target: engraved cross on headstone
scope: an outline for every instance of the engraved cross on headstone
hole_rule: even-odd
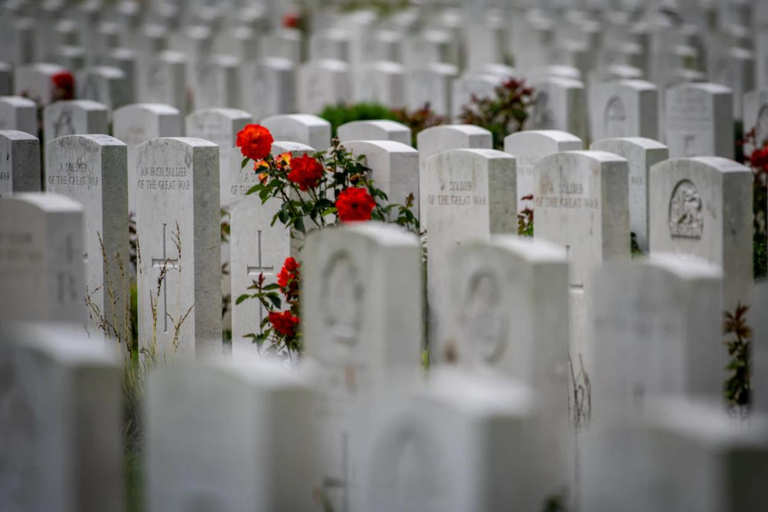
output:
[[[274,270],[274,266],[264,266],[262,259],[262,232],[260,229],[257,233],[258,250],[257,255],[258,258],[256,266],[247,265],[247,276],[259,276],[260,274],[269,275],[273,275]],[[259,307],[259,312],[260,322],[263,321],[264,306],[260,304]]]
[[[169,258],[167,252],[167,235],[166,237],[167,224],[163,222],[163,250],[162,259],[152,258],[152,267],[167,271],[169,269],[179,269],[179,260]],[[161,285],[163,290],[163,332],[168,333],[168,320],[167,295],[167,273]]]

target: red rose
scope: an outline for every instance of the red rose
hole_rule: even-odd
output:
[[[317,160],[304,154],[303,156],[291,159],[291,171],[287,176],[288,180],[296,184],[301,191],[306,191],[316,186],[324,173],[324,169],[321,163]]]
[[[758,168],[765,168],[768,164],[768,147],[762,147],[764,148],[755,149],[749,158],[750,161],[753,167]]]
[[[295,335],[299,322],[298,318],[292,315],[290,311],[283,312],[270,312],[268,318],[274,329],[280,334],[286,337],[291,337]]]
[[[247,124],[237,135],[236,145],[241,149],[242,155],[256,161],[266,158],[270,153],[272,144],[274,140],[268,129],[260,125],[254,124]]]
[[[290,296],[298,293],[298,289],[299,269],[300,265],[294,258],[290,257],[286,259],[284,264],[277,276],[277,284],[286,295]]]
[[[296,13],[287,13],[283,17],[282,22],[283,28],[289,28],[294,29],[299,28],[300,22],[300,16]]]
[[[70,100],[74,99],[74,76],[69,72],[64,71],[53,74],[51,77],[52,82],[56,90],[55,96],[59,100]]]
[[[370,220],[372,212],[376,205],[373,198],[365,188],[348,188],[339,194],[335,205],[337,209],[339,219],[343,222],[362,221]]]

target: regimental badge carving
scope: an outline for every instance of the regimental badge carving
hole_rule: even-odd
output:
[[[626,112],[622,101],[619,97],[614,96],[607,102],[604,117],[604,121],[605,137],[625,137],[625,132]]]
[[[58,117],[53,124],[54,134],[53,138],[56,138],[67,135],[72,135],[76,133],[73,120],[73,113],[71,109],[67,108],[63,108]]]
[[[703,232],[703,224],[702,201],[699,193],[694,184],[688,180],[683,180],[678,183],[673,192],[671,197],[669,209],[669,221],[670,233],[673,238],[701,239]]]
[[[501,301],[502,297],[501,280],[491,269],[485,268],[474,273],[470,278],[461,296],[461,307],[459,320],[462,330],[463,342],[469,346],[481,360],[487,363],[494,363],[500,358],[504,351],[506,345],[507,323],[507,315],[503,312]]]
[[[347,252],[339,252],[331,257],[323,273],[322,292],[322,305],[326,326],[330,331],[335,342],[342,345],[351,347],[357,344],[363,319],[363,309],[364,289],[361,272]]]

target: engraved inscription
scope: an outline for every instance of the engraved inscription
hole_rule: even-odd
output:
[[[539,194],[535,197],[534,202],[536,207],[572,209],[599,209],[599,199],[588,197],[578,197],[584,195],[584,188],[583,184],[564,181],[560,182],[556,190],[550,178],[546,176],[542,176],[539,182]]]
[[[331,257],[323,273],[322,292],[323,301],[322,305],[326,327],[331,331],[335,342],[347,346],[353,346],[357,343],[363,319],[363,310],[364,288],[362,280],[362,274],[348,253],[341,251]]]
[[[501,281],[491,269],[486,268],[478,271],[470,277],[462,296],[460,322],[465,342],[470,344],[483,361],[490,363],[497,361],[503,353],[506,345],[507,316],[501,308],[502,292],[500,286]]]
[[[90,186],[99,186],[99,176],[89,176],[90,170],[87,164],[81,157],[75,161],[65,162],[60,162],[57,169],[58,174],[52,174],[48,176],[47,183],[50,185],[83,187]]]
[[[190,190],[191,182],[189,175],[189,169],[186,167],[151,167],[141,167],[139,171],[139,178],[137,184],[137,188],[141,190],[150,190],[181,191]]]
[[[58,117],[53,123],[53,139],[63,136],[76,134],[71,108],[63,108]]]
[[[626,114],[624,105],[619,97],[613,97],[607,102],[604,114],[604,128],[606,137],[625,137],[625,128]]]
[[[428,195],[427,200],[428,204],[442,206],[481,206],[487,204],[487,196],[474,194],[475,185],[473,181],[449,181],[446,183],[441,183],[441,192],[452,192],[449,194],[444,193]]]
[[[674,190],[670,201],[669,212],[669,223],[670,233],[673,238],[678,238],[701,239],[703,232],[703,226],[702,201],[698,191],[693,183],[688,180],[683,180],[677,184]]]

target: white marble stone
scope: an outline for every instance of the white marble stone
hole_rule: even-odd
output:
[[[651,166],[668,159],[669,151],[666,146],[654,140],[637,137],[629,138],[611,138],[595,142],[590,146],[591,150],[603,151],[616,154],[627,159],[629,166],[629,196],[630,218],[630,231],[634,235],[638,246],[644,253],[648,253],[649,210],[648,206],[649,200],[649,174]]]
[[[406,78],[406,84],[408,107],[413,110],[422,109],[427,103],[438,116],[450,116],[452,103],[451,99],[452,91],[452,82],[459,75],[458,67],[452,64],[430,63],[419,68],[408,71]]]
[[[465,74],[453,81],[451,95],[451,114],[454,121],[457,122],[462,112],[463,107],[468,104],[473,96],[480,99],[488,97],[491,98],[495,97],[495,88],[503,83],[503,79],[501,76],[487,72],[479,72],[473,73]]]
[[[276,141],[289,141],[308,145],[318,151],[324,151],[331,146],[331,126],[329,122],[315,115],[307,114],[292,114],[271,116],[261,120],[260,124],[268,129]]]
[[[132,85],[123,71],[118,68],[107,66],[99,66],[82,69],[76,75],[77,98],[95,101],[106,105],[110,113],[123,106],[128,104],[133,96]]]
[[[614,259],[629,259],[630,243],[629,218],[629,168],[627,160],[619,156],[599,151],[568,151],[547,156],[538,160],[534,167],[537,179],[534,194],[535,199],[534,236],[566,247],[571,266],[570,285],[583,286],[592,267]]]
[[[2,96],[0,99],[0,130],[18,130],[36,136],[38,133],[37,106],[32,100],[18,96]]]
[[[187,58],[183,53],[172,51],[164,51],[152,57],[144,67],[140,69],[140,90],[144,91],[141,96],[142,101],[151,103],[166,104],[175,108],[184,116],[187,111],[189,99],[186,80],[187,66]]]
[[[242,155],[239,148],[233,148],[230,152],[229,170],[230,196],[230,238],[231,254],[230,276],[232,303],[232,327],[233,355],[237,357],[246,352],[253,343],[246,335],[261,333],[260,325],[265,316],[265,310],[257,300],[249,300],[235,305],[237,298],[246,293],[253,293],[247,289],[263,273],[267,284],[274,283],[278,273],[287,258],[298,256],[297,240],[291,238],[291,231],[278,221],[273,226],[271,222],[283,203],[279,199],[272,199],[263,204],[258,195],[244,195],[257,182],[258,176],[251,164],[241,168]],[[315,153],[314,149],[306,145],[293,142],[275,141],[272,146],[272,154],[276,156],[289,151],[293,157]]]
[[[403,65],[395,62],[379,61],[362,66],[354,71],[353,97],[355,102],[362,103],[377,103],[392,108],[401,108],[406,106],[406,92],[405,69]]]
[[[195,88],[194,93],[194,102],[195,110],[202,110],[214,108],[237,108],[240,103],[240,71],[241,61],[235,57],[228,55],[220,55],[216,54],[196,60],[193,66]]]
[[[429,221],[427,243],[428,255],[428,294],[430,303],[431,315],[439,321],[443,321],[454,271],[450,266],[448,256],[454,247],[472,239],[487,240],[491,234],[508,234],[517,233],[516,160],[510,155],[500,151],[485,149],[459,149],[441,152],[426,161],[426,178],[422,183],[427,188],[421,192],[426,198],[421,209],[428,212]]]
[[[507,136],[504,141],[504,151],[515,156],[517,167],[517,200],[519,212],[534,206],[536,176],[534,167],[537,161],[544,156],[564,151],[583,150],[583,143],[581,139],[569,133],[553,130],[540,130],[538,131],[523,131],[514,133]]]
[[[743,115],[743,125],[745,133],[755,128],[755,139],[757,146],[761,146],[768,141],[768,89],[759,89],[749,92],[744,96]],[[745,154],[750,154],[755,147],[750,144],[744,147]]]
[[[753,213],[752,172],[746,167],[733,161],[716,157],[667,160],[652,167],[650,173],[649,203],[650,221],[650,252],[671,252],[685,257],[694,256],[721,267],[723,271],[723,309],[733,313],[737,303],[748,304],[752,303],[753,269]]]
[[[150,375],[147,386],[146,411],[146,475],[145,482],[147,510],[157,512],[173,510],[312,510],[316,507],[313,490],[321,485],[315,437],[313,410],[315,393],[310,383],[297,372],[261,361],[240,361],[234,362],[214,362],[203,365],[160,368]]]
[[[58,101],[45,107],[43,113],[43,142],[46,143],[59,137],[78,134],[106,134],[109,129],[109,109],[105,104],[89,100],[69,100],[67,101]]]
[[[407,145],[411,145],[411,129],[399,122],[384,120],[365,120],[363,121],[352,121],[339,126],[337,130],[339,140],[343,143],[351,141],[368,141],[377,140],[398,142]]]
[[[231,150],[235,146],[237,134],[248,124],[253,122],[253,118],[250,113],[242,110],[222,108],[214,108],[206,110],[199,110],[186,117],[186,128],[185,135],[210,141],[218,145],[220,150],[220,169],[225,170],[221,174],[221,205],[227,207],[229,194],[229,173],[225,171],[230,168],[229,161]]]
[[[725,86],[708,83],[691,83],[679,85],[666,90],[665,113],[665,125],[666,142],[669,147],[671,158],[716,156],[733,159],[735,142],[734,135],[732,91]]]
[[[586,91],[583,83],[573,79],[557,77],[549,77],[541,79],[534,79],[529,82],[535,93],[535,102],[530,111],[530,116],[525,122],[525,130],[557,130],[567,132],[583,140],[587,140],[587,132],[588,128],[586,103]]]
[[[72,135],[58,138],[46,144],[46,161],[45,180],[46,190],[64,195],[82,204],[84,212],[84,262],[86,270],[84,297],[92,320],[91,331],[100,333],[100,323],[106,324],[106,338],[127,343],[131,340],[131,327],[126,318],[126,299],[130,291],[129,275],[130,255],[128,224],[128,192],[127,149],[125,143],[107,135]]]
[[[297,84],[297,101],[298,111],[310,114],[319,114],[325,107],[348,101],[351,97],[351,80],[348,65],[342,61],[327,59],[305,63],[298,67]]]
[[[254,119],[262,119],[272,115],[290,114],[296,111],[297,88],[296,83],[296,67],[290,60],[273,57],[269,57],[258,61],[244,63],[241,75],[242,83],[240,87],[241,91],[241,108],[253,114]]]
[[[128,157],[128,171],[129,211],[135,213],[136,209],[137,158],[137,148],[142,143],[155,138],[182,136],[184,128],[183,119],[180,113],[176,108],[162,104],[132,104],[121,108],[113,113],[113,135],[127,145]]]
[[[81,327],[42,323],[9,325],[4,322],[0,331],[0,371],[4,378],[0,390],[3,412],[0,416],[0,464],[4,469],[0,481],[0,508],[7,511],[40,510],[63,512],[93,512],[123,509],[125,498],[123,441],[122,373],[116,357],[103,345],[87,338]]]
[[[41,192],[40,153],[40,144],[37,138],[25,132],[13,130],[0,130],[0,197],[22,192]]]
[[[86,306],[83,297],[85,286],[83,256],[84,240],[83,232],[84,214],[82,205],[66,197],[56,194],[22,193],[0,198],[0,291],[0,325],[12,321],[43,322],[64,322],[76,324],[82,328],[87,318]]]
[[[473,149],[492,149],[493,143],[491,132],[485,129],[471,125],[441,125],[421,131],[417,136],[417,148],[419,152],[419,187],[420,193],[419,204],[424,205],[420,213],[420,219],[423,230],[427,228],[427,218],[428,214],[426,185],[427,179],[426,163],[429,158],[443,151],[462,148]]]
[[[641,80],[618,80],[596,84],[591,88],[589,101],[590,111],[590,131],[592,139],[596,141],[609,138],[630,137],[643,137],[655,140],[659,138],[658,99],[658,90],[654,84]]]
[[[421,252],[419,238],[395,226],[372,223],[357,224],[314,232],[307,236],[303,251],[302,318],[307,360],[314,362],[320,400],[314,415],[320,422],[324,489],[337,507],[348,501],[355,490],[355,467],[357,436],[364,433],[353,426],[353,413],[360,404],[375,404],[374,394],[381,391],[404,392],[421,382],[420,355],[423,331],[423,302]]]
[[[57,64],[45,63],[37,63],[29,65],[17,67],[15,71],[14,90],[14,94],[18,96],[24,96],[34,101],[39,105],[46,105],[54,100],[55,87],[51,78],[58,73],[67,72],[65,68]]]
[[[214,356],[222,352],[221,308],[221,282],[219,164],[218,147],[210,142],[192,138],[157,138],[141,144],[137,149],[136,173],[129,178],[137,181],[137,225],[141,254],[137,278],[139,297],[147,297],[146,302],[139,301],[139,339],[144,349],[153,350],[169,359]],[[156,313],[148,305],[150,295],[154,298]],[[164,278],[159,287],[157,282],[162,274]]]
[[[344,147],[352,152],[354,157],[364,156],[362,163],[370,169],[370,177],[374,182],[376,187],[387,195],[390,203],[405,205],[410,199],[413,204],[412,211],[418,219],[420,209],[419,196],[419,155],[417,151],[408,145],[393,141],[382,141],[358,140],[345,143]],[[393,210],[392,217],[397,218],[398,212]]]

